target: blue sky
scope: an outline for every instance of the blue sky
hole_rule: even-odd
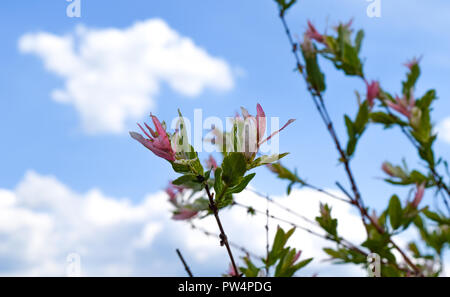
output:
[[[82,18],[68,18],[65,13],[67,2],[61,1],[30,1],[26,4],[16,1],[2,1],[0,10],[2,47],[0,53],[0,130],[3,140],[0,149],[0,187],[21,197],[17,191],[30,169],[37,174],[36,180],[43,176],[52,176],[74,193],[87,193],[92,189],[99,189],[105,197],[129,199],[131,204],[140,204],[146,195],[156,193],[167,185],[168,180],[175,177],[168,163],[157,158],[131,139],[126,131],[136,129],[134,122],[148,120],[145,116],[125,120],[123,131],[90,133],[83,125],[80,113],[73,105],[56,102],[51,95],[55,89],[64,89],[66,78],[46,68],[41,56],[20,50],[19,41],[25,35],[46,32],[55,36],[73,36],[81,24],[91,32],[113,28],[121,30],[132,27],[136,22],[159,18],[180,36],[188,38],[210,58],[223,60],[229,70],[219,73],[232,78],[232,85],[209,82],[192,96],[186,89],[178,90],[170,84],[170,78],[157,80],[158,88],[149,98],[156,105],[151,110],[162,119],[173,119],[179,107],[185,116],[192,117],[194,108],[201,108],[205,116],[231,117],[242,105],[254,112],[257,101],[263,106],[268,116],[279,116],[283,122],[296,117],[296,122],[285,130],[280,138],[281,151],[292,152],[283,162],[320,187],[332,188],[336,179],[346,184],[342,169],[337,164],[337,155],[302,82],[292,71],[294,62],[280,24],[273,1],[174,1],[82,1]],[[301,37],[309,18],[320,30],[329,29],[339,21],[354,18],[354,27],[365,29],[366,35],[361,54],[366,58],[365,71],[370,79],[379,79],[383,87],[394,93],[399,92],[405,69],[401,64],[413,57],[422,55],[422,76],[418,84],[417,95],[430,88],[436,88],[439,96],[433,114],[437,124],[449,116],[450,41],[447,30],[450,20],[443,12],[450,9],[448,1],[433,1],[433,6],[421,1],[382,1],[382,18],[369,18],[366,14],[367,2],[362,0],[324,1],[300,1],[289,13],[287,18],[294,33]],[[361,153],[354,158],[353,165],[361,190],[368,204],[380,209],[395,190],[380,180],[380,165],[385,160],[400,162],[403,157],[417,165],[417,156],[404,138],[396,131],[385,132],[374,127],[367,132],[359,146]],[[343,113],[355,114],[354,89],[364,93],[364,86],[360,81],[344,78],[342,74],[324,64],[328,88],[325,96],[331,115],[344,139]],[[258,170],[252,186],[263,192],[279,195],[285,194],[285,184],[276,180],[264,170]],[[181,273],[170,253],[163,252],[168,247],[173,248],[174,242],[164,242],[162,235],[152,249],[170,264],[164,274]],[[450,143],[440,140],[435,144],[438,153],[449,160]],[[129,274],[154,274],[157,270],[132,267]],[[15,273],[14,263],[2,265],[0,256],[0,273]],[[203,268],[205,273],[220,274],[222,267],[219,263],[212,268]],[[133,74],[123,79],[134,80]]]

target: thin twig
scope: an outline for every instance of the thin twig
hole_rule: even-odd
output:
[[[339,182],[335,182],[336,186],[351,200],[353,200],[352,196],[348,193],[348,192]]]
[[[229,241],[230,246],[238,250],[246,255],[246,256],[250,256],[256,259],[262,259],[264,258],[251,251],[242,246],[235,243],[231,241]],[[220,238],[220,235],[209,231],[203,228],[197,226],[191,222],[191,228],[192,228],[201,232],[205,235],[211,237]]]
[[[269,214],[269,218],[285,223],[302,230],[321,238],[326,239],[327,239],[326,235],[321,234],[308,228],[283,218],[278,217],[272,214]],[[233,204],[234,205],[244,208],[248,210],[250,208],[255,211],[256,214],[265,215],[267,214],[263,211],[259,210],[244,204],[234,201]],[[307,220],[311,223],[313,221]]]
[[[325,235],[319,233],[309,228],[302,226],[298,224],[279,217],[272,215],[268,216],[273,219],[290,225],[295,228],[297,228],[317,237],[323,239],[334,242],[348,249],[356,252],[366,257],[369,255],[369,254],[361,249],[357,246],[346,239],[341,237],[335,238]],[[405,272],[409,272],[403,268],[398,266],[396,262],[388,262],[396,268]],[[233,202],[234,205],[247,209],[250,207],[248,206],[237,202]],[[255,214],[260,215],[264,215],[263,211],[252,208],[255,212]]]
[[[315,222],[314,222],[305,216],[296,212],[289,208],[277,202],[267,194],[265,195],[254,190],[249,190],[251,191],[257,195],[259,197],[264,199],[282,209],[285,211],[290,213],[309,223],[315,224]]]
[[[349,200],[342,198],[327,191],[312,185],[308,183],[305,183],[304,186],[312,189],[321,193],[325,194],[330,197],[343,202],[351,204],[351,200]]]
[[[176,251],[185,269],[189,276],[189,277],[193,277],[193,275],[189,267],[184,259],[184,258],[181,253],[179,249],[176,249]]]
[[[221,246],[225,245],[226,248],[233,268],[236,273],[236,276],[239,276],[238,269],[233,256],[232,253],[228,240],[220,219],[217,206],[214,200],[214,196],[210,191],[208,184],[205,184],[205,189],[207,193],[209,200],[209,207],[213,213],[219,228],[220,232],[219,239],[220,237],[220,244]]]
[[[319,238],[331,241],[336,242],[336,239],[323,234],[321,234],[311,229],[298,224],[288,220],[273,215],[269,215],[269,217],[273,219],[290,225],[293,227],[297,228],[315,236]],[[339,243],[343,246],[347,248],[357,252],[365,256],[369,255],[368,254],[360,249],[349,241],[343,238],[339,238]],[[242,204],[238,202],[234,201],[233,204],[240,207],[247,209],[249,208],[249,206]],[[255,212],[255,213],[260,215],[264,215],[266,214],[262,211],[257,209],[252,208]]]
[[[248,189],[259,196],[257,197],[259,197],[263,198],[279,207],[280,208],[315,226],[317,226],[317,223],[300,214],[285,206],[277,202],[267,194],[265,195],[255,190],[251,189]],[[305,229],[304,227],[294,223],[278,217],[272,216],[272,218],[289,224],[292,226],[298,227],[304,230]],[[341,241],[345,241],[353,250],[359,249],[354,245],[352,244],[348,241],[342,238],[341,237]],[[344,199],[337,196],[334,197],[337,198],[348,203],[350,203],[349,201]],[[249,207],[236,202],[235,204],[242,207],[246,207],[248,208]],[[253,208],[257,214],[262,212]],[[310,233],[311,233],[312,230],[306,230]],[[344,188],[344,193],[348,194]],[[334,194],[328,193],[329,195],[333,195]],[[329,238],[324,238],[327,239],[331,239]]]
[[[340,201],[343,202],[351,204],[351,201],[344,198],[338,196],[328,191],[313,185],[304,181],[301,184],[301,186],[312,189],[313,190],[326,195],[329,197]],[[267,194],[264,194],[256,190],[252,189],[247,189],[259,196],[263,197],[263,198],[267,196]],[[272,199],[269,200],[280,207],[284,207]]]

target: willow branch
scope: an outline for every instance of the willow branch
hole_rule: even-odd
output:
[[[184,258],[181,253],[179,249],[176,249],[176,251],[186,271],[189,276],[189,277],[193,277],[193,275],[189,267],[184,259]]]
[[[209,200],[209,207],[210,209],[213,213],[219,228],[220,232],[219,239],[220,237],[220,244],[221,246],[225,245],[228,254],[233,268],[236,273],[237,276],[239,276],[239,271],[235,262],[228,240],[220,219],[217,206],[214,200],[214,196],[210,191],[208,184],[205,184],[205,189],[207,193]]]
[[[296,65],[300,73],[303,77],[307,85],[307,88],[318,111],[331,137],[340,156],[340,159],[343,164],[353,193],[352,202],[359,210],[362,221],[367,230],[367,226],[366,219],[373,225],[380,234],[385,233],[385,230],[380,227],[367,212],[362,199],[360,192],[358,188],[350,165],[350,161],[347,157],[345,152],[343,149],[333,125],[332,121],[326,108],[322,94],[313,89],[309,83],[306,74],[303,70],[303,66],[297,52],[297,45],[294,41],[291,34],[283,13],[280,12],[279,16],[284,28],[292,49],[292,52],[295,58],[297,65]],[[390,242],[393,244],[394,248],[398,250],[407,264],[418,274],[420,274],[420,270],[401,249],[401,248],[390,239]]]

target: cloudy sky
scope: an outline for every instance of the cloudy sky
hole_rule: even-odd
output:
[[[281,150],[291,152],[284,162],[316,185],[333,190],[334,181],[346,181],[331,142],[305,91],[304,85],[292,72],[294,64],[273,3],[269,0],[229,1],[134,1],[81,0],[81,18],[66,17],[67,1],[42,0],[25,3],[14,1],[2,1],[0,8],[2,46],[0,52],[0,133],[0,275],[65,275],[67,254],[80,254],[83,275],[185,275],[173,249],[180,247],[196,275],[219,275],[227,270],[226,251],[218,246],[217,241],[182,223],[170,221],[170,206],[162,189],[175,177],[167,163],[157,158],[130,138],[127,132],[136,129],[135,122],[147,120],[150,111],[171,122],[180,107],[186,117],[193,117],[194,109],[201,108],[204,116],[231,117],[242,105],[252,110],[259,101],[269,116],[280,117],[281,121],[296,117],[296,122],[283,132],[279,140]],[[354,19],[354,26],[365,28],[366,38],[362,50],[368,77],[380,80],[383,87],[395,93],[400,91],[405,69],[401,64],[415,56],[422,56],[422,77],[418,85],[417,94],[436,87],[439,98],[433,112],[439,137],[435,147],[438,154],[450,160],[450,59],[449,18],[441,11],[450,11],[450,2],[441,0],[430,5],[418,0],[382,1],[382,18],[369,18],[366,14],[367,2],[363,0],[322,1],[300,1],[287,17],[293,32],[300,36],[305,29],[306,20],[311,19],[321,31],[330,28],[340,20]],[[397,163],[403,158],[417,165],[414,151],[398,132],[371,128],[360,143],[361,153],[355,157],[353,166],[367,204],[380,209],[396,189],[381,182],[380,165],[385,159]],[[264,217],[248,217],[243,209],[224,212],[224,223],[231,240],[260,254],[265,253]],[[328,87],[326,99],[339,131],[344,136],[342,113],[355,113],[355,90],[364,92],[364,85],[358,81],[342,79],[342,75],[325,65]],[[277,198],[282,203],[313,219],[318,210],[318,201],[325,198],[311,191],[297,190],[287,198],[284,185],[262,169],[250,185]],[[304,250],[305,257],[313,256],[318,258],[302,275],[365,275],[353,267],[328,265],[319,249],[325,244],[298,229],[291,243]],[[357,243],[361,238],[355,213],[344,205],[336,204],[334,211],[343,218],[339,228]],[[239,201],[265,210],[266,202],[249,191],[238,197]],[[215,223],[207,219],[197,224],[216,233]],[[286,217],[282,210],[274,207],[273,212]],[[272,233],[279,222],[273,221],[270,228]]]

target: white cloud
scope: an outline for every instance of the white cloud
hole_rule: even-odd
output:
[[[65,84],[63,89],[54,90],[51,95],[55,101],[72,104],[80,114],[83,128],[88,132],[93,133],[105,132],[114,133],[122,132],[129,120],[138,120],[155,107],[155,99],[163,82],[182,95],[189,96],[199,95],[205,88],[220,90],[230,90],[234,83],[230,66],[222,59],[212,56],[193,42],[190,38],[182,36],[160,19],[150,19],[135,24],[128,28],[122,29],[111,28],[107,29],[93,29],[79,26],[73,34],[60,36],[45,32],[24,34],[19,41],[20,52],[37,54],[43,61],[46,68],[64,79]]]
[[[76,193],[53,177],[43,176],[29,171],[14,191],[0,190],[0,235],[2,239],[0,246],[0,263],[9,262],[11,267],[0,272],[1,274],[24,275],[64,275],[66,255],[73,252],[79,253],[83,259],[87,261],[86,274],[107,274],[111,265],[122,267],[123,271],[113,270],[118,274],[123,274],[130,270],[126,268],[133,259],[133,255],[138,248],[145,248],[152,244],[156,234],[161,230],[160,221],[167,217],[168,208],[165,195],[161,193],[146,197],[140,204],[134,205],[128,200],[109,197],[95,189],[83,194]],[[102,267],[94,271],[88,263],[92,261],[102,260]]]
[[[137,204],[125,198],[109,197],[96,188],[83,194],[77,193],[53,177],[40,175],[30,170],[14,190],[0,189],[0,271],[0,275],[40,275],[65,276],[67,255],[75,252],[81,256],[82,275],[94,276],[111,275],[118,276],[185,275],[174,251],[179,247],[196,275],[219,275],[227,270],[229,262],[224,248],[219,246],[218,238],[207,237],[197,230],[192,230],[187,223],[172,221],[170,217],[170,206],[164,193],[149,194]],[[322,194],[309,190],[293,190],[289,197],[273,197],[278,202],[312,219],[318,214],[319,200],[332,204],[334,216],[339,217],[339,232],[354,243],[359,243],[364,237],[364,231],[359,218],[349,205],[331,200]],[[265,229],[266,217],[262,215],[249,216],[242,207],[220,212],[224,227],[231,241],[243,246],[259,255],[265,255]],[[299,274],[307,276],[318,272],[320,276],[365,276],[365,272],[354,266],[333,265],[322,261],[328,257],[321,251],[324,246],[333,247],[333,244],[297,229],[289,244],[303,251],[303,257],[315,257],[314,262]],[[263,211],[267,205],[266,201],[248,190],[237,196],[237,201]],[[312,226],[271,204],[270,213],[320,232],[319,228]],[[196,225],[217,234],[217,226],[212,216],[202,220],[195,220]],[[269,229],[272,240],[278,224],[284,228],[291,228],[286,224],[271,219]],[[234,250],[235,258],[242,254],[238,250]]]
[[[450,143],[450,117],[449,117],[445,119],[437,126],[438,138],[445,142]]]

